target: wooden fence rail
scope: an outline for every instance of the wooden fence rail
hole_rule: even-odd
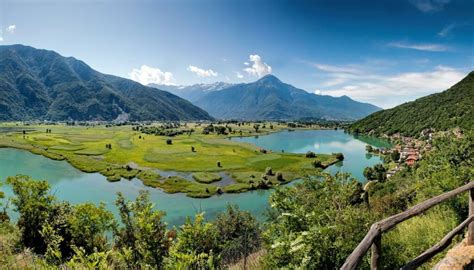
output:
[[[441,241],[407,264],[401,269],[413,269],[417,267],[428,260],[448,246],[454,236],[462,232],[463,228],[468,227],[468,232],[467,245],[474,245],[474,180],[467,184],[456,189],[442,194],[427,200],[403,212],[387,218],[373,224],[369,231],[352,253],[346,260],[344,264],[341,268],[343,270],[354,270],[359,264],[363,257],[371,246],[371,270],[380,269],[379,265],[379,261],[381,254],[381,243],[382,234],[388,231],[400,223],[406,220],[418,215],[435,206],[445,201],[462,193],[469,191],[469,214],[468,218],[452,231],[445,236]]]

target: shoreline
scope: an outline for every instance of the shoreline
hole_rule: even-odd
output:
[[[54,160],[61,161],[65,161],[73,167],[84,173],[99,173],[111,182],[119,181],[124,178],[129,180],[135,178],[139,179],[146,186],[160,189],[167,193],[184,193],[188,196],[194,198],[208,198],[218,194],[229,193],[241,193],[253,190],[276,188],[276,186],[285,185],[295,180],[305,178],[308,174],[308,168],[303,169],[299,172],[283,172],[284,178],[277,180],[277,172],[270,175],[264,175],[263,172],[251,171],[246,172],[241,169],[232,169],[228,170],[222,169],[207,171],[195,171],[163,170],[175,173],[185,173],[191,176],[196,173],[225,173],[232,179],[233,183],[225,186],[221,186],[209,183],[204,183],[196,181],[192,181],[179,176],[172,176],[164,177],[152,171],[156,169],[160,170],[162,169],[145,166],[136,168],[129,167],[128,164],[114,164],[104,161],[98,163],[99,159],[87,155],[83,156],[72,153],[66,154],[50,151],[50,149],[45,147],[40,147],[29,143],[21,144],[10,139],[10,143],[0,142],[0,148],[8,148],[22,150]],[[333,165],[339,161],[330,154],[318,154],[317,157],[323,157],[325,161],[321,164],[320,168],[311,168],[311,170],[323,170]],[[285,154],[278,153],[279,156],[307,159],[310,164],[310,159],[304,157],[304,154],[284,153]],[[253,149],[259,149],[259,147],[253,144],[246,144],[233,141],[242,146],[252,146]],[[261,133],[259,135],[267,135],[272,133],[285,131],[280,129],[273,132],[269,132],[265,134]],[[248,182],[242,179],[247,177],[252,177]],[[300,130],[315,130],[313,129],[305,128]],[[225,140],[232,137],[219,138]],[[91,161],[96,164],[89,166]],[[262,175],[261,180],[257,175]],[[252,134],[248,136],[256,136]]]

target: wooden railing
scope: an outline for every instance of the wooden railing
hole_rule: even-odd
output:
[[[381,253],[382,234],[388,231],[400,223],[406,220],[418,215],[431,208],[455,196],[464,192],[469,191],[469,217],[453,230],[446,235],[442,240],[435,245],[401,268],[402,269],[414,269],[430,259],[448,246],[456,235],[462,233],[463,229],[468,225],[467,245],[474,245],[474,180],[467,184],[454,190],[442,194],[425,201],[411,208],[406,211],[384,219],[372,225],[368,233],[352,253],[346,260],[344,264],[341,268],[343,270],[352,270],[356,268],[371,246],[371,270],[380,269],[379,265]]]

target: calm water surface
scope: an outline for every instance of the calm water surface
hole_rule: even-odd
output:
[[[21,150],[0,148],[0,183],[4,182],[6,177],[21,174],[29,175],[35,179],[44,179],[48,181],[55,196],[62,200],[67,200],[73,203],[91,202],[95,203],[104,202],[110,210],[116,213],[114,205],[117,192],[121,192],[130,199],[134,199],[138,194],[139,190],[149,190],[153,201],[159,209],[166,212],[166,221],[172,225],[182,224],[186,216],[192,216],[198,212],[205,211],[208,217],[212,218],[230,203],[239,205],[241,209],[249,211],[259,218],[264,219],[263,213],[268,206],[268,197],[272,190],[254,191],[238,194],[226,194],[206,199],[193,199],[181,194],[168,194],[158,189],[146,187],[138,180],[124,180],[113,183],[108,182],[105,177],[97,173],[85,173],[80,171],[63,161],[56,161]],[[356,138],[341,131],[321,131],[301,131],[276,133],[259,137],[235,138],[233,140],[251,143],[270,150],[300,153],[304,153],[309,150],[321,153],[343,152],[345,159],[343,163],[327,169],[332,173],[338,171],[350,172],[359,179],[363,179],[362,172],[364,168],[380,162],[379,157],[368,157],[365,153],[365,144],[369,143],[375,146],[384,146],[381,141],[370,141],[366,138]],[[9,196],[13,193],[8,185],[2,185],[1,189]]]
[[[254,144],[265,149],[280,152],[282,151],[294,153],[305,153],[310,151],[327,154],[340,152],[344,154],[344,161],[328,168],[327,171],[334,173],[339,171],[344,172],[349,172],[360,181],[364,181],[363,170],[368,166],[372,166],[381,162],[379,157],[366,154],[365,146],[368,144],[379,147],[386,147],[390,146],[387,142],[376,138],[364,136],[359,136],[356,138],[352,135],[345,133],[341,130],[308,130],[306,131],[284,131],[268,135],[252,137],[241,137],[233,138],[232,140]]]

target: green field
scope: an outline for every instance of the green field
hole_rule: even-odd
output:
[[[56,160],[65,160],[83,172],[98,172],[106,176],[109,181],[119,181],[123,178],[130,179],[137,177],[142,180],[145,185],[160,188],[169,193],[183,192],[192,197],[209,197],[217,193],[228,192],[243,192],[248,190],[269,188],[289,182],[315,172],[310,159],[301,154],[279,153],[262,150],[253,145],[235,142],[228,139],[232,136],[255,136],[286,129],[287,125],[274,123],[262,124],[257,133],[251,124],[242,125],[228,124],[230,132],[222,136],[215,133],[203,134],[204,125],[189,123],[174,127],[172,131],[190,130],[194,132],[171,137],[145,134],[131,126],[117,126],[107,127],[103,125],[87,126],[43,125],[24,125],[13,123],[0,124],[0,147],[9,147],[23,149]],[[161,171],[183,172],[190,175],[190,180],[176,176],[170,177],[159,176]],[[317,155],[325,167],[336,162],[335,156],[330,155]],[[224,185],[218,185],[221,180],[220,172],[224,172],[234,180]],[[271,174],[264,173],[269,166],[272,170]],[[155,124],[147,127],[160,127],[161,124]],[[45,132],[48,128],[52,132]]]

